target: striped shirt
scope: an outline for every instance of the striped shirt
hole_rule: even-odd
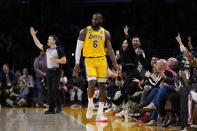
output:
[[[60,58],[65,57],[65,55],[63,51],[60,47],[56,46],[55,48],[51,48],[47,45],[44,45],[43,48],[46,53],[47,61],[47,67],[48,69],[59,68],[61,67],[61,65],[57,63],[51,61],[50,58],[51,57],[53,57],[57,59],[62,59]]]

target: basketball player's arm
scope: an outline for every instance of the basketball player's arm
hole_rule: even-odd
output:
[[[114,52],[112,48],[111,41],[111,37],[109,32],[105,30],[105,37],[106,35],[105,43],[107,50],[107,54],[115,67],[118,68],[119,67],[116,60]]]
[[[37,31],[36,32],[32,26],[30,29],[30,32],[34,41],[34,42],[39,49],[43,50],[43,46],[38,39],[36,35]]]
[[[77,42],[76,50],[75,54],[75,58],[76,62],[75,61],[76,65],[79,65],[80,61],[82,46],[83,48],[83,43],[84,43],[87,31],[87,28],[85,28],[81,30],[79,34],[79,36]]]
[[[78,74],[80,71],[80,67],[79,67],[81,55],[81,51],[83,46],[83,42],[84,43],[87,31],[87,28],[85,28],[81,30],[79,34],[79,36],[77,42],[76,50],[75,55],[75,66],[73,70],[73,74],[74,76],[78,76]]]

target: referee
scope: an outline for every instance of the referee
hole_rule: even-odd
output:
[[[47,45],[42,45],[38,39],[36,35],[37,31],[36,32],[32,26],[30,29],[30,32],[36,45],[39,49],[43,50],[46,52],[47,62],[47,73],[46,73],[48,92],[48,96],[49,108],[46,112],[45,110],[45,114],[51,114],[60,113],[62,110],[62,105],[60,96],[59,85],[61,73],[61,64],[65,64],[66,62],[66,58],[64,53],[61,48],[56,45],[58,39],[55,35],[51,35],[49,36]],[[57,107],[56,112],[55,112],[54,108]]]

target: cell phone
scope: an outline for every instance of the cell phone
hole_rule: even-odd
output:
[[[119,55],[119,50],[116,50],[116,55]]]

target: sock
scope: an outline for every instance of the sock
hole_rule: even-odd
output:
[[[99,105],[98,114],[103,114],[104,102],[99,102]]]
[[[191,91],[192,98],[196,103],[197,101],[197,93],[193,91]]]
[[[93,96],[92,98],[88,98],[88,107],[93,107]]]

